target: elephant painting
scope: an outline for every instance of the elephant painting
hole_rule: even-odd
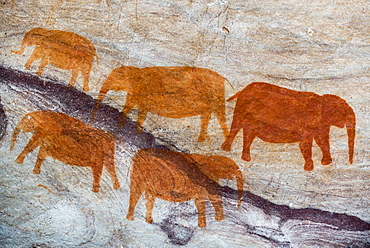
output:
[[[195,204],[198,211],[198,227],[206,227],[206,200],[209,199],[215,209],[216,213],[215,219],[219,221],[224,219],[221,195],[220,196],[218,181],[221,179],[232,179],[236,178],[239,192],[239,206],[243,195],[243,178],[238,166],[230,159],[220,156],[208,156],[197,154],[189,154],[154,148],[147,148],[139,151],[134,155],[130,180],[130,196],[129,209],[126,218],[130,220],[134,220],[134,210],[137,203],[143,193],[145,192],[146,204],[146,222],[153,223],[152,212],[156,196],[157,197],[167,201],[176,202],[182,202],[194,199]]]
[[[34,28],[26,33],[22,42],[20,51],[11,51],[17,54],[22,54],[24,51],[26,46],[36,46],[31,56],[26,63],[25,66],[29,70],[34,61],[41,58],[39,69],[36,75],[41,76],[45,67],[50,63],[62,69],[68,69],[72,70],[72,76],[69,85],[73,87],[80,72],[84,80],[83,91],[86,92],[90,90],[88,85],[90,73],[96,52],[94,45],[87,39],[77,34],[70,32],[55,30],[48,30],[41,28]]]
[[[37,111],[25,115],[16,127],[13,133],[10,150],[13,150],[17,138],[20,131],[27,132],[33,132],[32,137],[24,149],[15,160],[18,163],[23,164],[24,160],[28,153],[40,147],[34,168],[32,173],[39,174],[42,162],[49,156],[64,163],[77,166],[91,167],[93,175],[93,192],[99,192],[100,184],[100,179],[104,165],[110,175],[114,185],[114,189],[118,189],[120,184],[117,178],[114,161],[115,147],[115,137],[107,132],[91,127],[80,121],[65,114],[48,111]]]
[[[330,153],[329,134],[331,126],[336,126],[341,128],[346,127],[348,136],[349,158],[349,162],[353,163],[356,119],[355,114],[351,107],[341,98],[337,96],[326,94],[321,96],[311,92],[301,92],[288,89],[266,83],[256,82],[249,85],[228,100],[237,99],[229,135],[226,141],[222,144],[222,148],[226,151],[230,151],[232,142],[240,129],[243,129],[243,143],[242,159],[246,161],[250,161],[250,147],[254,139],[258,137],[264,141],[275,143],[299,143],[300,149],[305,161],[304,169],[310,171],[314,169],[312,157],[312,149],[314,139],[322,151],[323,155],[321,162],[324,165],[328,165],[333,161]]]
[[[201,115],[201,129],[198,141],[203,142],[206,138],[206,132],[212,112],[219,120],[223,132],[226,139],[228,133],[226,124],[225,109],[225,88],[224,83],[226,79],[217,73],[209,69],[192,67],[152,67],[140,68],[128,66],[124,66],[113,70],[103,84],[94,109],[91,120],[92,122],[104,97],[109,90],[120,91],[127,91],[126,103],[122,112],[123,116],[129,113],[134,107],[138,107],[138,127],[142,127],[148,112],[154,113],[163,117],[172,118],[180,118]]]

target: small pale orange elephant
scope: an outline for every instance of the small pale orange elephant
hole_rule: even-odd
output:
[[[64,163],[77,166],[91,167],[93,175],[93,187],[92,191],[99,192],[101,175],[104,166],[110,174],[114,185],[114,189],[118,189],[120,186],[116,173],[114,161],[116,137],[102,130],[91,127],[80,121],[65,114],[48,111],[37,111],[25,115],[16,127],[13,133],[10,150],[13,150],[17,138],[20,131],[27,132],[34,132],[27,145],[15,160],[18,163],[23,164],[24,160],[27,155],[38,147],[40,147],[34,168],[33,173],[40,174],[42,162],[49,156]]]
[[[55,30],[49,30],[41,28],[34,28],[26,33],[22,41],[21,47],[20,51],[11,51],[19,55],[24,52],[26,46],[36,46],[32,54],[24,66],[29,69],[34,61],[41,59],[40,65],[36,75],[41,76],[45,67],[50,63],[62,69],[67,69],[72,70],[72,76],[69,85],[73,87],[80,72],[84,80],[83,91],[86,92],[90,90],[88,84],[93,62],[96,55],[96,50],[93,44],[87,39],[77,34],[71,32]]]
[[[215,209],[215,219],[219,221],[224,219],[222,201],[218,181],[221,179],[237,179],[239,198],[238,206],[240,205],[243,194],[243,179],[241,171],[234,161],[228,158],[220,156],[208,156],[197,154],[190,154],[171,151],[163,149],[149,148],[140,150],[136,153],[133,159],[132,169],[130,179],[130,196],[129,209],[126,218],[130,220],[134,220],[134,210],[137,203],[143,193],[145,192],[146,204],[146,222],[153,223],[152,212],[156,196],[157,197],[167,201],[176,202],[183,202],[193,199],[198,211],[198,227],[206,227],[206,202],[208,198]]]

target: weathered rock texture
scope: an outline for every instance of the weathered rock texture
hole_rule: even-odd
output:
[[[87,0],[30,1],[4,0],[0,9],[0,96],[1,100],[0,117],[0,149],[0,244],[5,247],[103,247],[169,247],[180,245],[196,247],[366,247],[370,245],[369,216],[370,194],[369,145],[370,141],[369,48],[369,6],[367,1],[310,2],[289,0],[285,1],[147,1]],[[114,191],[107,171],[103,172],[101,190],[98,194],[91,191],[91,171],[87,168],[71,166],[49,158],[44,163],[40,175],[32,174],[37,150],[28,155],[22,165],[13,161],[26,144],[31,134],[21,134],[13,152],[9,152],[11,134],[19,120],[27,113],[38,110],[51,110],[64,113],[88,123],[103,78],[113,69],[123,65],[142,67],[151,66],[194,66],[212,69],[230,81],[231,85],[226,84],[226,97],[231,96],[251,82],[262,81],[293,89],[340,96],[353,108],[357,118],[357,133],[354,164],[348,165],[346,129],[332,128],[330,136],[333,164],[326,166],[320,164],[321,154],[315,145],[313,155],[315,168],[311,173],[302,169],[303,160],[297,144],[274,144],[256,140],[251,147],[252,162],[241,161],[242,135],[236,137],[231,152],[224,152],[220,147],[224,139],[216,118],[212,117],[208,131],[210,138],[202,143],[197,143],[200,127],[199,117],[170,119],[150,114],[144,123],[145,133],[135,134],[136,111],[131,112],[124,128],[116,125],[125,100],[123,93],[108,93],[93,125],[111,132],[119,138],[115,158],[121,188]],[[215,222],[212,206],[207,206],[207,228],[197,228],[197,213],[193,202],[173,203],[157,200],[153,215],[155,221],[152,225],[145,222],[145,207],[142,199],[136,208],[135,221],[126,220],[129,195],[129,174],[133,153],[143,147],[159,147],[181,151],[228,156],[236,161],[243,171],[246,192],[241,208],[236,208],[236,186],[228,181],[223,182],[225,221]],[[30,46],[22,56],[10,52],[18,49],[26,32],[35,27],[70,31],[87,38],[96,46],[98,59],[94,62],[90,80],[90,93],[82,93],[83,79],[79,76],[75,90],[67,87],[71,75],[70,71],[48,65],[41,78],[36,76],[37,62],[28,70],[23,67],[34,48]],[[227,104],[227,123],[231,124],[234,102]]]

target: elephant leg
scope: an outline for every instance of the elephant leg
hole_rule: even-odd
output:
[[[97,163],[96,163],[92,166],[93,180],[93,187],[92,191],[95,192],[99,192],[100,184],[101,174],[102,176],[103,163],[101,162]]]
[[[302,141],[299,145],[300,149],[305,161],[304,168],[304,170],[308,171],[312,171],[314,168],[314,166],[312,158],[312,144],[313,140],[314,139],[310,138]]]
[[[323,156],[321,162],[322,165],[328,165],[332,163],[332,159],[330,151],[329,134],[329,130],[328,132],[322,133],[315,136],[315,140],[322,152]]]
[[[251,161],[250,150],[251,145],[254,140],[256,136],[252,131],[250,127],[249,126],[245,126],[243,129],[243,147],[242,156],[241,158],[246,161]]]
[[[23,164],[25,157],[31,152],[37,148],[40,144],[40,139],[39,135],[35,134],[33,134],[33,135],[29,141],[26,146],[23,150],[18,156],[15,160],[15,162],[20,163],[18,164]]]
[[[76,81],[79,73],[79,70],[77,69],[73,69],[72,72],[72,76],[70,81],[69,84],[70,87],[74,87]]]
[[[150,193],[147,190],[145,194],[146,202],[146,222],[149,223],[153,223],[152,211],[153,211],[155,200],[155,196]]]
[[[119,187],[120,189],[120,184],[117,177],[116,173],[116,169],[114,163],[114,153],[112,156],[112,159],[108,159],[108,161],[106,163],[106,168],[110,175],[113,183],[113,188],[117,190]]]
[[[227,139],[228,135],[228,129],[226,123],[225,108],[223,105],[223,108],[217,109],[214,112],[219,121],[221,127],[223,131],[225,141]]]
[[[142,187],[139,185],[137,184],[141,182],[136,181],[139,180],[137,177],[135,181],[135,179],[131,178],[130,192],[129,207],[126,217],[129,220],[134,220],[134,211],[137,204],[141,196],[144,191]]]
[[[226,151],[231,151],[231,147],[232,143],[240,129],[242,128],[238,126],[240,125],[236,125],[236,121],[234,119],[233,121],[230,130],[230,132],[227,137],[227,138],[221,146],[222,149]]]
[[[28,60],[25,65],[25,68],[29,70],[30,69],[32,64],[34,61],[39,59],[44,56],[44,54],[40,48],[36,47],[34,51]]]
[[[194,201],[196,207],[198,212],[198,226],[202,228],[205,227],[206,227],[206,199],[204,198],[195,198]]]
[[[133,97],[127,96],[126,103],[122,111],[118,125],[120,126],[124,126],[123,125],[125,121],[125,119],[128,113],[132,110],[134,106],[133,101],[129,100]]]
[[[91,68],[90,66],[88,69],[81,70],[81,73],[83,77],[84,82],[83,89],[84,92],[88,92],[89,90],[89,80]]]
[[[37,158],[33,171],[34,174],[40,174],[41,168],[41,166],[43,162],[46,158],[48,155],[47,150],[48,149],[43,146],[41,146],[39,150]]]
[[[37,71],[36,75],[41,76],[43,72],[45,67],[49,64],[49,59],[48,59],[44,57],[42,57],[38,71]]]
[[[224,220],[224,215],[222,201],[220,196],[218,195],[209,195],[209,197],[210,201],[213,206],[215,210],[215,220],[218,221]]]
[[[207,137],[207,130],[211,115],[212,112],[205,112],[205,113],[201,115],[201,127],[200,134],[198,138],[198,142],[204,142]]]

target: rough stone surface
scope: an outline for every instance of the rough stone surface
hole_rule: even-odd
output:
[[[178,0],[170,1],[70,0],[36,1],[2,0],[0,10],[0,177],[0,245],[5,247],[210,247],[366,247],[370,245],[370,214],[367,208],[370,204],[369,170],[370,116],[369,71],[370,53],[369,4],[366,0],[324,2],[316,0],[308,1],[198,1]],[[332,127],[330,135],[333,164],[324,166],[320,164],[321,153],[315,143],[313,151],[314,171],[303,171],[303,159],[297,144],[272,144],[256,139],[252,145],[250,163],[240,159],[242,146],[242,133],[237,134],[231,153],[222,150],[223,135],[217,119],[212,116],[208,131],[209,139],[201,143],[197,142],[200,126],[199,116],[170,120],[150,113],[144,124],[145,132],[137,136],[134,129],[137,111],[130,112],[125,127],[117,127],[117,121],[125,101],[125,94],[112,92],[108,93],[93,125],[114,133],[118,138],[115,160],[122,188],[114,191],[108,172],[103,172],[101,190],[98,194],[91,191],[91,169],[67,165],[49,158],[44,162],[39,175],[32,173],[38,150],[28,154],[23,165],[17,164],[14,160],[32,136],[28,133],[20,135],[14,151],[9,152],[11,135],[16,125],[25,114],[38,110],[52,110],[65,113],[88,123],[103,78],[113,69],[123,65],[142,67],[153,66],[194,66],[212,69],[228,79],[231,84],[225,84],[227,99],[251,82],[262,81],[292,89],[340,96],[353,108],[357,118],[354,164],[349,166],[346,129]],[[177,203],[167,202],[157,199],[153,214],[154,224],[145,223],[145,204],[142,198],[137,206],[134,222],[126,219],[129,195],[129,173],[133,154],[142,147],[163,147],[188,152],[223,155],[234,159],[242,169],[246,191],[241,208],[236,207],[235,182],[222,181],[225,213],[225,221],[215,222],[213,208],[207,204],[207,228],[197,227],[197,212],[193,202]],[[90,79],[90,93],[82,93],[82,77],[78,78],[75,90],[67,87],[71,72],[49,64],[41,77],[36,76],[38,61],[28,71],[24,66],[34,47],[28,47],[23,55],[13,54],[10,50],[18,50],[26,31],[36,27],[63,30],[77,33],[89,39],[96,46],[98,58],[94,63]],[[227,102],[227,122],[230,127],[235,102]]]

